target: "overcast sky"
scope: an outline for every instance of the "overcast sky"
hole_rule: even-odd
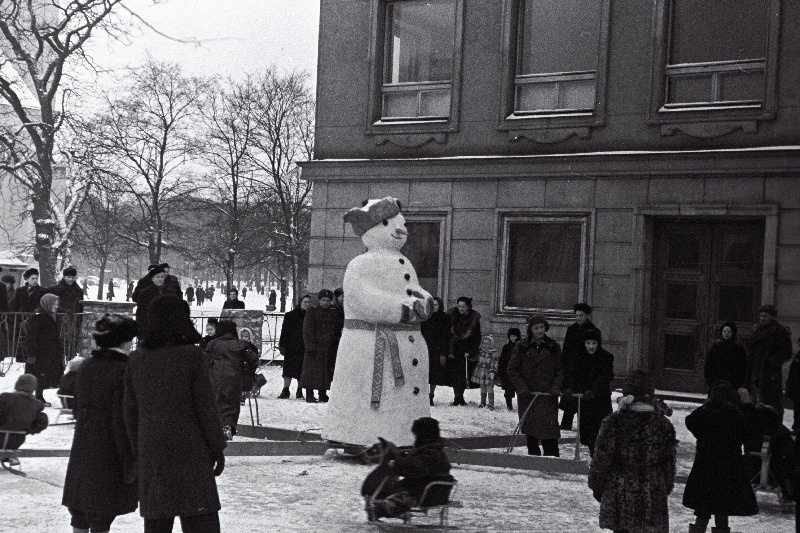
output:
[[[281,70],[306,70],[314,82],[316,74],[317,44],[319,21],[319,0],[168,0],[154,6],[151,0],[131,0],[125,3],[160,31],[172,37],[183,39],[194,38],[206,41],[199,46],[171,41],[142,26],[131,38],[128,45],[109,41],[104,36],[96,40],[90,52],[98,64],[104,67],[120,67],[143,62],[148,53],[157,60],[179,62],[187,73],[194,75],[219,75],[237,77],[244,72],[258,72],[274,64]]]

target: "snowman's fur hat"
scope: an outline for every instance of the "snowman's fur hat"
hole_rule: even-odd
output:
[[[382,199],[367,200],[361,208],[351,208],[344,216],[344,222],[351,224],[354,231],[359,237],[363,235],[370,229],[386,219],[390,219],[397,215],[401,212],[401,204],[397,199],[388,196]]]

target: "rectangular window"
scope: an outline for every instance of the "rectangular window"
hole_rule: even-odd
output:
[[[504,218],[503,230],[504,234],[503,265],[500,284],[502,288],[500,309],[507,312],[536,310],[560,312],[568,312],[576,302],[583,298],[587,255],[586,242],[588,215],[559,216],[527,216],[509,215]]]
[[[406,0],[386,3],[386,11],[382,95],[382,120],[435,119],[447,119],[450,115],[456,29],[456,0]]]
[[[600,44],[602,2],[595,0],[561,0],[554,2],[547,0],[522,0],[519,4],[517,67],[515,82],[514,115],[545,114],[572,112],[592,112],[595,107]]]
[[[659,32],[663,35],[665,55],[663,67],[662,110],[713,110],[721,108],[762,109],[769,97],[770,88],[774,85],[774,65],[769,65],[776,55],[776,43],[778,0],[663,0],[664,26]]]
[[[439,295],[440,287],[441,245],[442,221],[408,221],[406,226],[409,232],[408,239],[401,251],[409,259],[415,270],[421,286],[432,295]]]

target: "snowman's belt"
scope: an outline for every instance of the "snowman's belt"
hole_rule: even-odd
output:
[[[384,361],[388,350],[394,376],[395,386],[401,386],[405,383],[395,331],[419,331],[419,326],[400,324],[378,324],[355,319],[345,319],[344,328],[374,331],[375,336],[373,374],[370,405],[374,410],[379,408],[382,394],[383,382]]]

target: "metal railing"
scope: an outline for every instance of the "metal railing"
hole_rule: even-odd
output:
[[[24,362],[25,357],[23,351],[22,341],[23,341],[27,322],[35,313],[7,312],[0,314],[0,377],[4,376],[15,362]],[[82,347],[81,329],[85,313],[59,313],[56,318],[59,329],[59,335],[63,346],[64,364],[80,352]]]

